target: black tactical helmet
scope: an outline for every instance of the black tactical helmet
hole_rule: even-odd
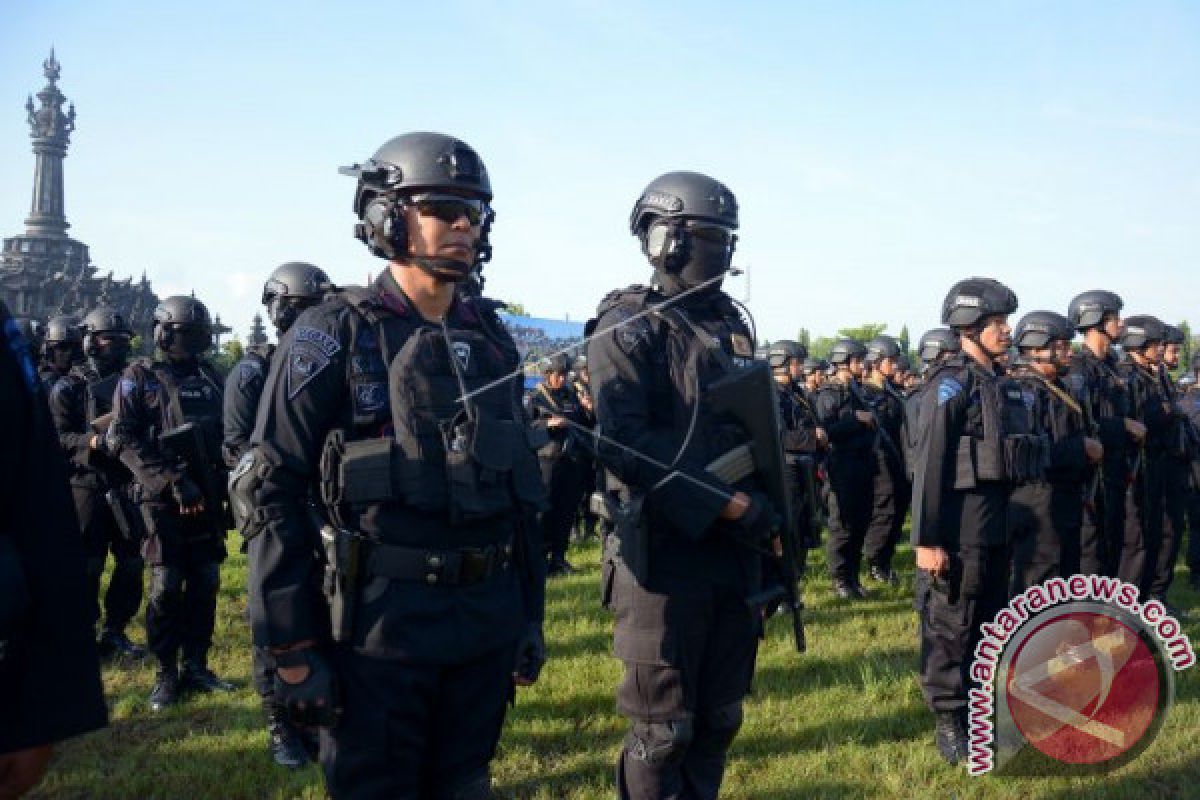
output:
[[[1181,329],[1173,325],[1165,324],[1165,342],[1169,345],[1183,345],[1185,342],[1185,338]]]
[[[91,311],[84,318],[80,326],[83,332],[83,350],[89,356],[95,356],[97,352],[97,342],[95,338],[97,334],[107,334],[121,336],[131,340],[134,333],[122,312],[115,308],[102,306]]]
[[[328,276],[320,267],[304,262],[286,262],[275,268],[264,284],[261,303],[265,306],[269,306],[271,300],[277,297],[284,298],[301,298],[316,301],[321,300],[324,294],[334,288]]]
[[[865,358],[867,351],[866,347],[860,342],[856,340],[848,338],[844,338],[836,341],[831,350],[829,356],[829,362],[833,365],[839,365],[846,364],[854,358]]]
[[[961,345],[958,334],[949,328],[934,328],[924,333],[921,337],[918,344],[918,356],[926,365],[938,360],[942,355],[957,352],[961,349]]]
[[[556,372],[566,374],[569,370],[570,362],[566,354],[560,353],[543,358],[540,365],[543,374]]]
[[[1139,350],[1151,344],[1165,341],[1167,336],[1166,327],[1159,319],[1150,315],[1135,315],[1125,319],[1125,325],[1119,341],[1122,347],[1127,350]]]
[[[1013,345],[1020,350],[1045,348],[1055,340],[1070,341],[1074,336],[1074,330],[1069,320],[1056,312],[1040,310],[1027,313],[1021,318],[1013,334]]]
[[[82,333],[78,323],[73,317],[65,315],[57,315],[49,319],[46,325],[43,338],[44,346],[48,348],[60,345],[82,345]]]
[[[325,272],[314,265],[304,262],[286,262],[275,269],[264,284],[262,299],[272,322],[280,334],[286,332],[303,309],[318,303],[333,286]]]
[[[912,363],[910,357],[905,353],[900,353],[896,358],[897,368],[904,372],[912,372]]]
[[[200,355],[212,346],[212,324],[207,308],[194,297],[177,295],[169,297],[160,302],[153,312],[155,346],[167,353],[179,357]]]
[[[823,359],[808,357],[803,360],[803,370],[806,375],[816,372],[824,373],[829,367],[828,362]]]
[[[785,369],[791,359],[802,363],[808,356],[807,348],[801,343],[791,340],[780,340],[773,343],[768,350],[767,359],[769,366],[773,369]]]
[[[644,190],[635,205],[630,216],[630,232],[636,236],[643,234],[651,218],[662,217],[670,219],[698,219],[732,229],[738,229],[738,207],[733,193],[722,183],[708,176],[696,172],[678,171],[664,174],[653,180]]]
[[[582,354],[578,354],[571,362],[571,368],[574,372],[578,373],[588,368],[588,363],[586,355]]]
[[[869,341],[866,345],[866,351],[865,360],[867,364],[875,363],[885,358],[898,358],[901,354],[901,349],[897,340],[891,336],[881,335]]]
[[[1200,371],[1200,349],[1198,349],[1192,353],[1191,362],[1191,369],[1194,371]]]
[[[985,278],[970,278],[956,283],[949,291],[943,303],[941,318],[942,323],[954,328],[972,327],[980,323],[984,318],[994,315],[1008,315],[1016,311],[1018,304],[1017,297],[1008,287],[993,279]]]
[[[1076,330],[1085,330],[1100,325],[1105,316],[1112,314],[1118,314],[1123,308],[1123,300],[1116,294],[1106,290],[1089,290],[1078,295],[1070,301],[1067,317]]]
[[[489,205],[493,196],[486,168],[475,150],[461,140],[439,133],[417,132],[400,135],[385,142],[365,163],[341,168],[339,172],[359,179],[352,208],[360,221],[355,227],[355,235],[377,256],[391,260],[407,252],[407,229],[398,212],[405,200],[421,193],[447,193],[483,201],[485,209],[475,263],[462,270],[461,279],[472,269],[490,260],[491,252],[488,236],[493,215]]]

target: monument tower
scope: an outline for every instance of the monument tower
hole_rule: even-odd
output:
[[[65,97],[57,86],[62,68],[52,51],[42,65],[47,84],[34,97],[30,95],[25,106],[35,160],[31,205],[24,233],[4,239],[0,255],[0,296],[15,315],[44,320],[55,314],[69,314],[79,317],[98,305],[110,305],[123,311],[144,342],[151,342],[152,314],[158,301],[144,273],[137,284],[130,278],[115,280],[111,272],[98,278],[87,245],[67,235],[68,225],[65,212],[64,165],[71,134],[75,129],[76,113],[73,103],[64,111]]]

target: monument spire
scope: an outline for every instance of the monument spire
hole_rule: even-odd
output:
[[[65,237],[68,224],[66,220],[63,175],[63,161],[66,156],[71,132],[75,129],[75,111],[73,103],[65,114],[61,108],[66,99],[56,86],[62,69],[52,48],[48,59],[43,62],[43,70],[48,84],[36,95],[40,102],[36,107],[31,95],[25,106],[36,158],[32,201],[29,217],[25,220],[27,235],[38,236]]]

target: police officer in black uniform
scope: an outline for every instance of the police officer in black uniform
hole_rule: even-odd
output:
[[[900,359],[903,354],[896,338],[880,335],[867,343],[864,363],[867,373],[862,383],[862,391],[878,423],[875,451],[876,462],[871,496],[872,508],[864,544],[864,554],[870,578],[878,582],[896,584],[899,579],[891,564],[911,499],[911,486],[908,479],[904,451],[905,396],[900,379]]]
[[[1147,427],[1145,442],[1135,453],[1126,508],[1126,537],[1119,562],[1118,575],[1121,579],[1138,585],[1145,597],[1154,596],[1165,601],[1165,587],[1157,579],[1157,566],[1160,550],[1171,551],[1174,544],[1167,539],[1174,531],[1164,527],[1165,501],[1165,484],[1163,469],[1166,464],[1175,411],[1162,382],[1159,372],[1167,335],[1166,326],[1152,315],[1136,315],[1127,318],[1119,341],[1128,360],[1121,368],[1130,392],[1132,414]],[[1161,590],[1163,597],[1154,593]]]
[[[540,470],[549,498],[549,508],[541,515],[540,522],[548,559],[547,576],[571,575],[575,570],[566,557],[571,532],[579,506],[591,489],[586,437],[582,435],[591,425],[591,416],[583,407],[568,379],[570,360],[566,354],[560,353],[544,359],[542,366],[542,382],[526,396],[533,429],[545,432],[547,441],[538,451]]]
[[[771,345],[766,356],[777,386],[780,416],[784,431],[783,446],[786,461],[792,472],[792,483],[795,494],[793,506],[797,519],[798,540],[801,546],[797,568],[805,572],[808,550],[817,547],[819,543],[818,470],[829,441],[824,431],[817,423],[815,409],[803,391],[804,363],[808,356],[807,348],[793,340],[778,340]]]
[[[99,641],[101,656],[122,655],[140,659],[146,651],[129,640],[124,630],[140,606],[143,592],[142,527],[132,496],[132,473],[108,451],[106,434],[112,418],[113,395],[128,360],[133,331],[119,310],[102,306],[88,313],[82,321],[83,347],[88,362],[75,367],[55,384],[49,399],[51,415],[59,434],[59,441],[69,461],[72,493],[85,547],[89,588],[96,620],[100,617],[98,598],[102,573],[110,550],[115,564],[104,599],[105,617]]]
[[[74,366],[83,362],[82,335],[76,318],[64,314],[49,318],[42,342],[42,357],[38,368],[39,374],[48,395],[60,378],[64,377]]]
[[[1060,378],[1069,370],[1074,329],[1067,318],[1053,311],[1033,311],[1020,318],[1012,339],[1021,357],[1011,372],[1022,390],[1024,402],[1031,412],[1033,429],[1048,439],[1049,453],[1044,478],[1018,486],[1012,493],[1009,520],[1012,555],[1011,597],[1056,576],[1068,576],[1079,573],[1085,487],[1091,485],[1103,456],[1102,445],[1089,428],[1090,420]]]
[[[1017,298],[1009,288],[989,278],[971,278],[954,285],[943,302],[941,321],[959,333],[961,350],[934,368],[921,401],[920,422],[925,429],[915,454],[912,533],[917,565],[916,598],[921,637],[920,680],[926,703],[936,716],[935,740],[941,756],[954,765],[966,758],[967,673],[983,622],[991,620],[1007,600],[1006,518],[1013,485],[1039,477],[1044,451],[1039,437],[1030,434],[1029,416],[1019,387],[996,370],[997,357],[1008,350],[1011,340],[1008,316],[1016,310]]]
[[[1192,444],[1189,469],[1191,481],[1187,510],[1188,518],[1188,543],[1186,559],[1189,572],[1189,586],[1194,590],[1200,590],[1200,351],[1192,354],[1187,385],[1181,380],[1181,395],[1179,401],[1180,407],[1189,420],[1192,437]]]
[[[492,798],[489,770],[514,685],[534,682],[545,658],[542,636],[545,561],[534,516],[545,500],[523,413],[518,352],[491,304],[457,287],[490,256],[491,186],[477,153],[458,138],[432,133],[411,133],[388,140],[367,162],[343,171],[356,177],[357,236],[389,264],[369,288],[345,288],[302,314],[281,342],[266,384],[250,457],[241,463],[233,494],[255,496],[255,520],[248,529],[250,565],[249,605],[256,644],[271,648],[276,658],[276,698],[298,724],[321,727],[320,756],[328,790],[334,798],[378,797],[479,799]],[[317,486],[328,525],[317,531],[305,505]],[[324,549],[326,566],[313,550]]]
[[[233,685],[219,678],[208,668],[207,655],[212,642],[221,563],[226,556],[225,537],[229,524],[224,507],[224,467],[221,455],[222,378],[203,356],[212,346],[212,323],[206,307],[192,296],[174,296],[164,299],[154,311],[154,341],[164,360],[148,363],[139,359],[123,371],[114,400],[115,417],[109,429],[107,445],[133,473],[137,484],[147,536],[142,553],[150,567],[151,579],[146,612],[147,644],[158,663],[157,681],[148,701],[156,712],[178,701],[181,689],[232,691]]]
[[[0,417],[6,424],[5,444],[0,449],[0,782],[0,797],[19,797],[39,781],[49,762],[53,743],[104,726],[106,713],[84,571],[84,557],[68,485],[67,471],[47,409],[47,399],[27,342],[4,304],[0,300]]]
[[[671,171],[651,181],[634,206],[629,225],[654,269],[654,287],[635,286],[608,294],[586,331],[601,331],[588,344],[598,430],[598,457],[608,473],[607,484],[619,509],[604,572],[607,604],[616,612],[614,654],[624,662],[624,678],[617,692],[618,709],[631,722],[617,766],[617,791],[620,798],[717,798],[727,751],[742,723],[742,704],[752,677],[762,618],[744,602],[761,586],[762,548],[768,546],[777,523],[769,503],[757,491],[753,473],[730,484],[711,475],[705,467],[747,440],[744,429],[703,402],[706,391],[718,380],[753,365],[754,339],[733,301],[719,287],[731,261],[738,221],[736,200],[728,188],[705,174]],[[761,398],[767,409],[775,398]]]
[[[1126,513],[1127,481],[1146,433],[1145,426],[1133,415],[1130,391],[1120,370],[1114,345],[1121,334],[1123,300],[1114,293],[1104,290],[1089,290],[1076,296],[1069,304],[1067,316],[1075,329],[1083,334],[1083,344],[1073,356],[1066,383],[1086,414],[1090,415],[1098,432],[1104,453],[1100,486],[1085,503],[1084,523],[1081,532],[1081,573],[1117,575],[1122,552],[1132,555],[1134,546],[1124,547],[1127,535]],[[1130,526],[1128,534],[1140,543],[1140,526]]]
[[[1169,417],[1161,436],[1150,444],[1151,456],[1151,472],[1158,491],[1155,502],[1161,504],[1163,533],[1155,553],[1148,553],[1147,571],[1154,573],[1148,576],[1150,594],[1164,603],[1172,581],[1187,522],[1187,502],[1191,484],[1191,460],[1199,438],[1181,401],[1181,393],[1171,373],[1179,367],[1185,336],[1178,327],[1166,323],[1164,346],[1157,370],[1162,395],[1169,408]]]
[[[803,358],[802,367],[803,380],[799,387],[811,405],[815,403],[816,393],[824,382],[829,365],[826,360],[810,357]]]
[[[233,471],[248,449],[264,384],[275,348],[269,343],[248,346],[244,356],[234,367],[225,381],[223,417],[223,454],[227,468]],[[275,269],[264,284],[262,301],[275,328],[277,337],[282,337],[302,311],[318,303],[332,285],[326,273],[317,266],[304,262],[286,262]],[[268,649],[254,645],[252,650],[254,683],[267,714],[269,747],[273,760],[281,766],[292,768],[303,766],[309,760],[301,735],[274,698],[274,661]]]
[[[845,337],[835,342],[828,358],[836,373],[818,392],[815,405],[818,421],[830,440],[830,452],[827,462],[829,484],[826,496],[829,513],[829,532],[827,551],[834,592],[842,599],[862,598],[868,596],[859,579],[865,539],[872,512],[871,496],[875,469],[876,421],[859,383],[864,374],[865,344]]]

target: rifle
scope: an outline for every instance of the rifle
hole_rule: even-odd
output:
[[[877,403],[871,401],[865,394],[855,380],[851,379],[846,384],[851,394],[872,416],[876,433],[876,441],[883,444],[885,451],[894,459],[896,464],[903,468],[905,461],[899,449],[884,426],[878,412]]]
[[[206,428],[193,422],[187,422],[177,427],[162,433],[159,438],[161,448],[164,454],[181,466],[187,475],[201,490],[205,504],[204,514],[208,517],[214,526],[219,526],[221,531],[228,531],[234,524],[226,507],[227,488],[221,474],[223,470],[219,444]]]
[[[727,414],[738,422],[750,436],[751,442],[731,451],[708,467],[709,471],[718,476],[757,473],[763,482],[770,502],[783,516],[779,552],[770,547],[767,556],[780,575],[782,585],[770,587],[746,599],[752,607],[769,608],[782,601],[791,613],[793,634],[797,652],[806,652],[806,637],[803,620],[803,583],[797,567],[801,550],[797,522],[793,509],[793,491],[782,447],[782,427],[774,380],[767,362],[758,361],[715,382],[707,390],[707,398],[715,414]]]
[[[1095,418],[1090,392],[1085,390],[1077,399],[1082,413],[1084,427],[1088,437],[1099,440],[1099,425]],[[1096,508],[1096,499],[1102,476],[1102,464],[1095,464],[1091,469],[1091,474],[1085,485],[1084,492],[1084,506],[1090,513],[1095,514]]]

